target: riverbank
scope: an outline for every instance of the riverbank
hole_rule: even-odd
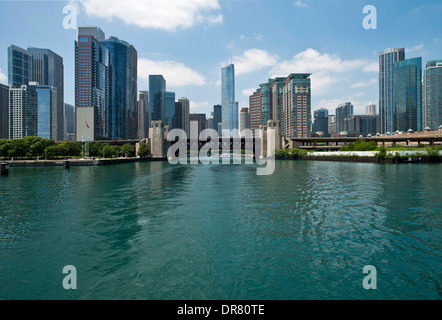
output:
[[[68,161],[70,166],[98,166],[118,164],[126,163],[139,162],[164,161],[168,160],[164,158],[112,158],[110,159],[82,159],[42,160],[12,160],[2,161],[2,163],[6,163],[10,167],[36,167],[43,166],[41,167],[50,166],[64,166],[66,161]]]

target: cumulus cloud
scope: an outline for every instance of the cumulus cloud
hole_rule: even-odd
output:
[[[218,0],[148,0],[127,0],[123,1],[119,0],[77,0],[84,8],[86,13],[90,16],[96,16],[102,18],[116,18],[120,19],[126,23],[135,25],[144,28],[163,29],[171,31],[181,28],[188,28],[196,24],[203,23],[213,24],[222,23],[223,19],[222,15],[218,13],[220,6]]]
[[[138,76],[142,79],[148,79],[149,75],[159,74],[163,75],[166,80],[166,85],[173,87],[179,87],[189,85],[202,85],[206,84],[206,80],[204,76],[190,68],[179,62],[169,60],[161,61],[156,61],[143,58],[138,58]]]
[[[307,4],[302,2],[303,1],[297,0],[295,3],[294,1],[294,5],[298,7],[308,7],[308,6]]]
[[[189,103],[189,113],[205,113],[206,115],[206,117],[210,117],[210,115],[213,110],[213,105],[209,105],[211,104],[207,101],[200,102],[192,101],[192,99]]]
[[[258,86],[256,88],[252,88],[244,89],[241,91],[243,96],[249,97],[250,96],[257,90]]]
[[[263,69],[264,68],[274,66],[278,60],[278,56],[269,54],[267,51],[259,49],[248,49],[240,56],[233,56],[232,59],[235,66],[235,74],[237,75],[244,74]]]
[[[6,84],[8,80],[8,76],[7,78],[6,73],[5,75],[0,67],[0,83]]]
[[[370,81],[364,82],[359,82],[352,85],[351,84],[351,88],[361,88],[370,86],[374,84],[377,84],[378,82],[378,80],[374,78],[373,77]]]
[[[417,45],[411,48],[405,48],[406,53],[408,53],[420,50],[424,48],[424,45],[422,44],[418,45]]]

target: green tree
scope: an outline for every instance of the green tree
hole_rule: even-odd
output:
[[[146,157],[147,156],[151,153],[150,149],[145,142],[144,142],[140,144],[138,151],[138,156],[142,158]]]
[[[131,156],[135,153],[135,146],[132,144],[129,143],[122,145],[120,149],[120,152],[125,154],[126,157]]]

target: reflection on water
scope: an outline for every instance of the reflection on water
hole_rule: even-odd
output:
[[[402,165],[301,161],[277,161],[274,175],[256,176],[257,165],[225,165],[221,164],[171,165],[166,162],[135,163],[101,167],[72,167],[69,171],[58,168],[13,168],[8,177],[1,177],[0,252],[0,276],[0,299],[106,299],[110,298],[127,299],[440,299],[442,204],[439,193],[442,165],[400,164]],[[63,265],[75,265],[78,273],[78,290],[66,291],[61,287]],[[374,265],[378,272],[378,289],[367,291],[362,286],[364,265]]]

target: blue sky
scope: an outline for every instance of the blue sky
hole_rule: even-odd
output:
[[[291,73],[312,72],[312,110],[322,107],[327,107],[332,115],[339,102],[350,101],[354,103],[356,113],[364,113],[364,107],[370,102],[378,103],[378,53],[388,47],[397,46],[406,47],[406,58],[422,57],[424,63],[429,60],[442,59],[442,2],[434,0],[248,0],[152,0],[8,1],[0,0],[0,83],[7,83],[7,47],[12,44],[25,48],[29,46],[48,48],[64,57],[65,77],[65,102],[74,104],[74,42],[77,30],[63,28],[63,8],[67,5],[77,6],[77,25],[97,25],[105,32],[106,37],[115,36],[132,44],[138,50],[138,90],[148,90],[148,74],[163,74],[166,79],[167,90],[176,92],[176,98],[187,97],[191,101],[190,112],[204,112],[209,116],[214,104],[220,103],[221,96],[220,79],[220,69],[232,59],[236,73],[236,98],[240,108],[248,106],[248,96],[262,83],[266,82],[269,77],[286,76]],[[367,30],[363,28],[362,21],[366,15],[362,12],[365,5],[374,5],[377,10],[377,30]]]

